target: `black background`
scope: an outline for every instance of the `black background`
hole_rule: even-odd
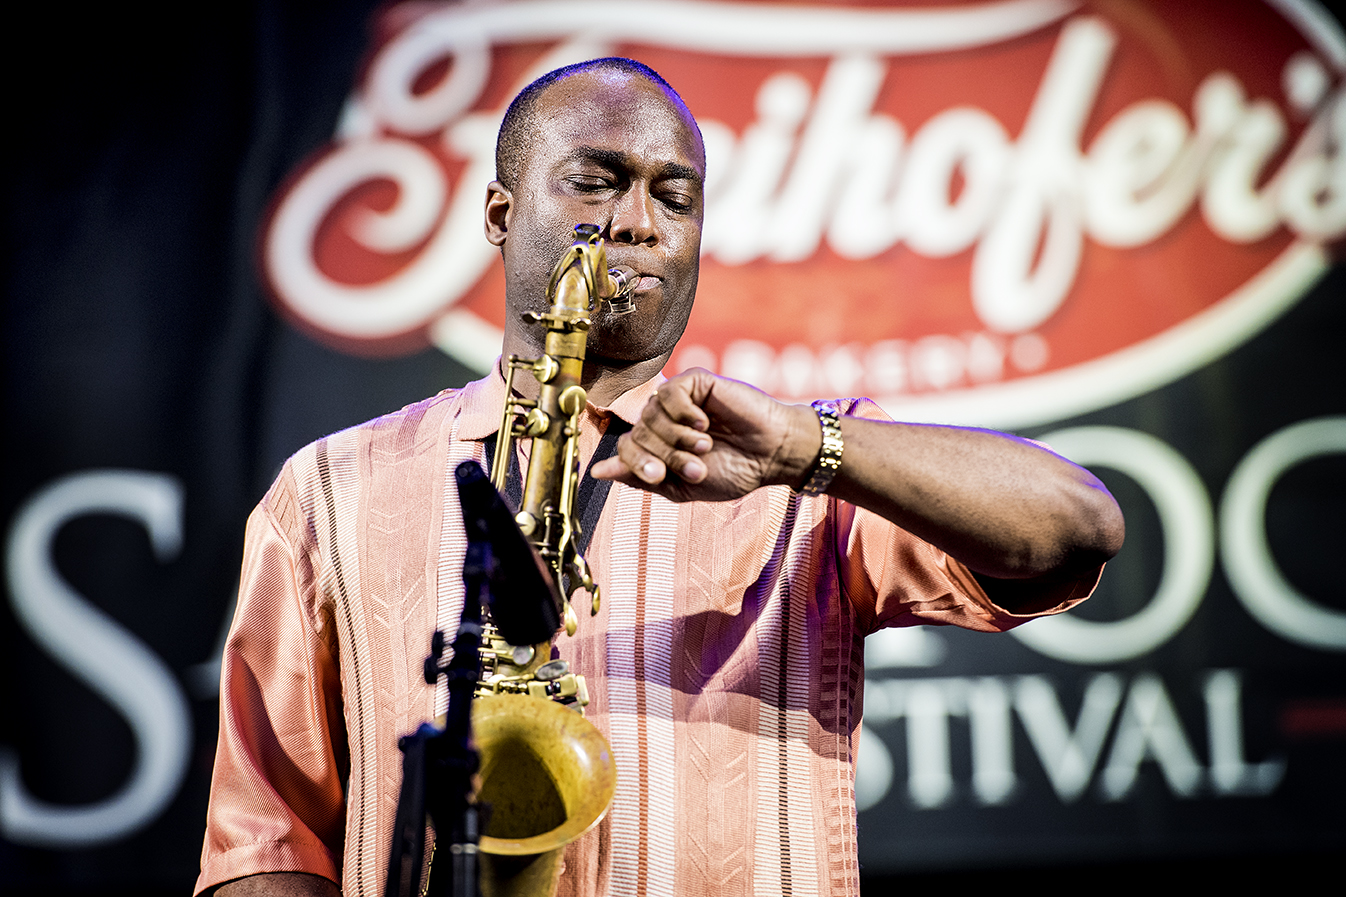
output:
[[[4,79],[9,117],[5,204],[4,418],[7,447],[3,499],[6,525],[25,498],[63,474],[106,467],[159,471],[179,477],[186,495],[184,550],[169,564],[154,560],[142,528],[115,518],[91,517],[67,525],[56,542],[56,565],[71,586],[139,635],[181,678],[192,700],[195,734],[189,776],[172,805],[148,829],[110,847],[58,852],[0,842],[0,892],[186,894],[196,876],[216,727],[217,699],[192,672],[212,656],[236,582],[244,520],[286,456],[315,438],[470,379],[467,371],[435,349],[399,359],[359,359],[329,350],[293,330],[274,314],[255,273],[255,234],[270,197],[299,162],[328,141],[366,49],[374,2],[245,2],[138,9],[111,5],[37,6],[10,17]],[[1189,806],[1194,820],[1168,818],[1116,821],[1126,831],[1104,849],[1076,854],[1035,843],[1017,858],[920,859],[918,842],[904,874],[868,860],[866,891],[993,876],[1066,884],[1199,870],[1207,881],[1256,867],[1301,872],[1346,847],[1340,804],[1346,785],[1340,774],[1288,781],[1271,807]],[[1286,424],[1346,409],[1341,347],[1346,282],[1341,265],[1270,329],[1228,356],[1156,392],[1070,422],[1129,426],[1161,437],[1194,464],[1214,497],[1249,447]],[[127,723],[24,634],[6,603],[0,606],[0,745],[18,751],[27,788],[53,802],[83,803],[105,796],[126,779],[134,754]],[[1218,569],[1198,617],[1162,655],[1144,661],[1183,682],[1196,669],[1255,663],[1263,674],[1250,694],[1250,714],[1270,714],[1289,696],[1340,695],[1341,657],[1293,649],[1261,632],[1238,608]],[[1278,557],[1305,591],[1346,607],[1331,558],[1345,545],[1342,464],[1324,460],[1298,469],[1273,495],[1268,527]],[[1131,596],[1148,594],[1157,576],[1155,523],[1143,496],[1121,476],[1100,470],[1127,507],[1130,540],[1089,612],[1122,615]],[[971,641],[958,675],[1013,671],[1029,652],[1011,641],[993,650]],[[1291,770],[1338,770],[1346,752],[1337,740],[1278,746],[1298,752]],[[862,840],[884,836],[869,812],[861,816]],[[949,815],[937,823],[955,833],[969,816]],[[1173,837],[1138,837],[1145,824]],[[907,813],[914,838],[927,821]]]

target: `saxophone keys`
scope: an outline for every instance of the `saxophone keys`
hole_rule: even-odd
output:
[[[536,379],[541,385],[550,382],[559,373],[560,365],[552,356],[544,354],[533,363],[532,370]]]
[[[564,414],[573,417],[582,411],[587,401],[587,391],[579,385],[572,384],[562,391],[558,397],[558,406]]]
[[[527,413],[524,432],[527,437],[537,437],[546,433],[551,423],[548,415],[539,408],[534,407]]]
[[[572,606],[567,601],[565,612],[564,623],[567,636],[574,636],[578,627],[578,620],[576,615]]]
[[[572,673],[568,672],[554,683],[553,694],[554,698],[564,703],[570,703],[575,699],[579,691],[578,682],[579,677]]]
[[[559,680],[566,676],[569,670],[567,661],[557,659],[547,662],[539,667],[534,671],[534,675],[538,680],[547,681]]]
[[[575,697],[575,701],[581,708],[587,706],[590,702],[589,694],[587,690],[587,682],[585,677],[581,675],[574,676],[576,690]]]

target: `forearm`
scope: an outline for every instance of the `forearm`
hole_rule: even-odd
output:
[[[1104,486],[1092,474],[1030,441],[990,431],[842,417],[844,449],[839,470],[826,492],[830,495],[875,512],[947,552],[984,578],[1047,582],[1064,579],[1101,564],[1119,550],[1125,530],[1119,509]],[[675,500],[728,500],[769,484],[803,485],[819,454],[823,435],[813,408],[785,405],[750,386],[694,369],[663,384],[644,410],[640,423],[619,442],[618,456],[595,465],[592,473],[651,490]]]
[[[1118,551],[1125,531],[1120,512],[1104,486],[1087,471],[1029,441],[990,431],[952,427],[906,424],[842,416],[841,427],[845,447],[840,468],[827,491],[831,495],[877,513],[954,556],[978,574],[1003,579],[1029,579],[1067,575],[1098,566]],[[798,405],[772,479],[799,487],[821,448],[821,432],[813,409]]]
[[[213,892],[215,897],[340,897],[340,890],[334,882],[320,876],[304,873],[267,873],[234,880],[221,886]]]

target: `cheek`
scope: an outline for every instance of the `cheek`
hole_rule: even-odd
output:
[[[701,227],[680,219],[664,226],[666,251],[681,267],[698,262],[701,233]]]
[[[573,233],[560,228],[549,227],[542,223],[535,223],[531,226],[512,233],[515,267],[522,272],[533,272],[545,277],[573,241]]]

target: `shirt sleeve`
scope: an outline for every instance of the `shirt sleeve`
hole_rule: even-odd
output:
[[[264,502],[249,518],[237,609],[223,657],[220,705],[220,731],[211,789],[201,873],[195,892],[240,877],[267,872],[308,872],[339,882],[345,817],[343,789],[348,764],[338,667],[333,647],[318,633],[302,583],[311,583],[305,554],[284,534]]]
[[[836,534],[842,588],[867,633],[883,628],[919,625],[953,625],[977,631],[1002,632],[1035,618],[1065,611],[1089,597],[1102,574],[1102,565],[1069,579],[1044,586],[1031,603],[1035,610],[1027,613],[1012,613],[991,600],[966,565],[875,513],[829,498],[837,525]],[[878,420],[890,420],[871,400],[857,399],[846,414]]]

